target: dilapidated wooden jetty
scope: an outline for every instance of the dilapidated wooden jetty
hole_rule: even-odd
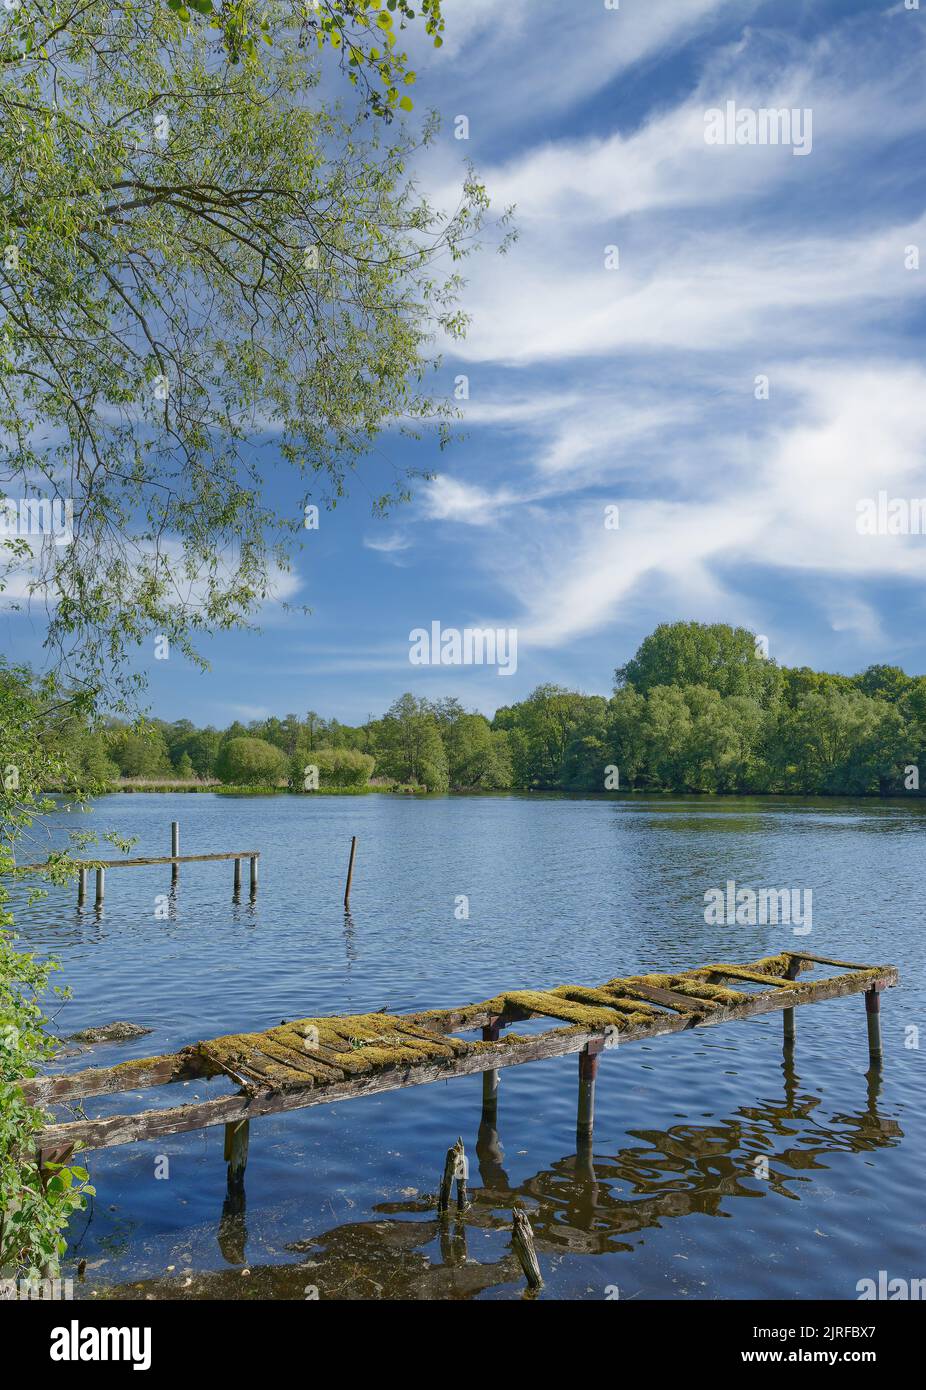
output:
[[[77,906],[82,909],[86,901],[88,872],[95,871],[95,907],[100,910],[104,902],[106,869],[171,865],[172,883],[177,885],[180,864],[234,860],[233,896],[237,901],[241,890],[241,861],[248,858],[250,865],[250,895],[252,900],[256,897],[258,882],[258,863],[261,851],[251,850],[181,855],[179,851],[179,822],[171,822],[171,854],[167,856],[126,857],[115,859],[89,859],[85,860],[68,858],[67,863],[77,869],[78,887]],[[47,872],[56,867],[56,860],[35,863],[16,865],[9,871],[18,875]]]
[[[795,1008],[856,993],[865,994],[870,1064],[881,1064],[879,993],[899,982],[896,967],[866,965],[795,951],[784,951],[744,965],[719,963],[681,971],[614,977],[598,987],[563,985],[544,990],[513,990],[475,1004],[403,1015],[380,1013],[303,1018],[260,1032],[239,1033],[198,1042],[175,1053],[25,1081],[22,1085],[31,1103],[47,1107],[87,1098],[221,1076],[234,1082],[235,1093],[168,1108],[49,1124],[39,1139],[42,1162],[59,1161],[76,1147],[98,1149],[224,1124],[230,1185],[241,1180],[246,1159],[249,1121],[260,1116],[364,1096],[468,1074],[483,1073],[483,1118],[490,1117],[497,1102],[498,1072],[506,1067],[578,1052],[579,1058],[578,1140],[590,1144],[599,1054],[625,1044],[782,1010],[785,1047],[793,1046]],[[529,1034],[506,1032],[514,1023],[549,1018],[560,1026]],[[797,976],[833,966],[839,972],[800,982]]]

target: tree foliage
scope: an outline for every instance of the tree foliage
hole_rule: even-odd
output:
[[[416,191],[408,167],[436,129],[429,120],[419,134],[370,119],[367,105],[343,114],[319,94],[324,54],[339,48],[350,73],[376,78],[388,111],[395,82],[410,75],[394,44],[395,20],[409,22],[409,6],[347,3],[312,5],[226,3],[206,17],[154,0],[41,0],[16,12],[0,39],[0,464],[8,487],[73,505],[72,541],[62,545],[13,544],[0,556],[26,592],[47,602],[50,645],[92,689],[112,681],[133,645],[160,634],[193,658],[196,631],[226,628],[250,618],[289,564],[310,503],[334,505],[386,423],[399,421],[412,431],[429,421],[445,443],[455,411],[426,390],[436,334],[460,336],[467,322],[458,309],[459,262],[472,247],[489,200],[473,175],[450,213],[433,208]],[[262,484],[271,453],[281,457],[294,479],[292,505],[273,509]],[[392,473],[374,480],[374,505],[382,510],[407,494],[409,475]],[[261,41],[253,51],[229,43],[239,18],[248,31],[259,18]],[[435,40],[442,24],[438,3],[421,12]]]

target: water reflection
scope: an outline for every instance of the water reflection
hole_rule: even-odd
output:
[[[520,1199],[529,1214],[541,1260],[566,1253],[583,1256],[633,1250],[637,1233],[692,1215],[727,1216],[733,1200],[762,1198],[770,1191],[798,1201],[813,1172],[827,1169],[829,1156],[896,1146],[904,1136],[899,1124],[880,1112],[881,1072],[873,1069],[865,1076],[865,1099],[856,1112],[822,1114],[823,1098],[803,1089],[790,1050],[783,1056],[781,1094],[739,1108],[731,1117],[700,1125],[684,1123],[665,1129],[632,1130],[636,1142],[610,1154],[584,1146],[516,1185],[509,1177],[491,1103],[485,1109],[473,1145],[480,1184],[471,1183],[466,1213],[441,1222],[435,1215],[433,1198],[424,1196],[377,1204],[373,1220],[345,1223],[286,1248],[302,1257],[296,1264],[252,1267],[245,1287],[239,1270],[246,1260],[247,1231],[244,1191],[228,1191],[217,1232],[220,1251],[233,1269],[196,1274],[187,1288],[159,1278],[108,1291],[121,1297],[260,1298],[304,1299],[316,1288],[325,1299],[468,1299],[503,1285],[520,1292],[524,1283],[517,1261],[506,1249],[513,1203]],[[767,1160],[767,1178],[759,1176],[759,1159]]]

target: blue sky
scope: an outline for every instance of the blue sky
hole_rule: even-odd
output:
[[[924,672],[923,536],[859,536],[855,522],[859,498],[926,496],[926,373],[922,358],[925,271],[905,267],[906,247],[926,247],[924,134],[926,10],[862,0],[619,0],[445,0],[448,32],[439,52],[416,43],[416,107],[440,110],[444,130],[420,168],[429,196],[450,205],[466,158],[474,161],[498,207],[515,202],[520,239],[505,258],[488,252],[469,263],[465,306],[474,317],[466,343],[446,352],[442,389],[467,374],[466,439],[445,453],[387,432],[347,503],[321,517],[286,588],[292,601],[312,606],[308,617],[267,605],[260,633],[229,634],[206,644],[209,674],[146,659],[154,713],[212,723],[311,709],[357,723],[405,691],[452,695],[489,714],[546,681],[609,694],[614,670],[658,622],[685,619],[739,623],[767,636],[770,655],[783,662],[851,672],[879,660]],[[518,672],[506,678],[483,666],[425,669],[409,665],[409,631],[436,620],[446,626],[504,626],[518,629]],[[708,146],[704,113],[733,99],[738,107],[811,110],[812,151],[800,158],[788,146]],[[371,517],[370,502],[389,463],[433,468],[439,476],[387,521]],[[4,617],[8,640],[27,656],[40,638],[39,622]],[[605,506],[620,507],[620,529],[605,529]],[[469,140],[454,139],[456,116],[469,118]],[[605,247],[619,247],[619,270],[605,268]],[[768,399],[756,399],[757,376],[768,377]]]

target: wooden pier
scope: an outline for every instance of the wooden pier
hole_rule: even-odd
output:
[[[805,1005],[859,993],[865,997],[870,1063],[881,1065],[879,993],[899,982],[896,967],[866,965],[794,951],[784,951],[745,965],[718,963],[683,971],[614,977],[598,987],[563,985],[546,990],[512,990],[473,1005],[401,1015],[380,1013],[303,1018],[265,1031],[234,1034],[195,1043],[179,1052],[59,1075],[30,1078],[21,1084],[29,1102],[47,1107],[96,1095],[119,1093],[195,1079],[227,1077],[237,1085],[236,1093],[198,1102],[129,1114],[52,1123],[42,1133],[38,1146],[44,1161],[56,1161],[76,1147],[97,1149],[225,1124],[230,1186],[242,1183],[250,1118],[359,1097],[479,1072],[484,1073],[483,1105],[493,1116],[501,1068],[579,1052],[578,1142],[584,1148],[591,1142],[599,1054],[629,1043],[782,1011],[786,1050],[794,1045],[794,1010]],[[546,1017],[562,1025],[530,1035],[502,1032],[514,1023]],[[796,976],[824,966],[835,967],[839,973],[800,982]],[[473,1041],[456,1035],[480,1033]]]
[[[107,869],[147,866],[171,865],[172,884],[177,884],[179,877],[179,866],[186,863],[234,860],[233,895],[237,900],[241,889],[241,860],[250,860],[250,895],[253,901],[257,892],[259,851],[253,850],[183,855],[179,854],[179,823],[171,822],[171,854],[166,856],[124,857],[116,859],[69,859],[68,863],[78,869],[77,905],[82,908],[86,900],[88,872],[95,871],[95,905],[101,908],[105,897],[105,877]],[[55,866],[56,861],[15,866],[10,872],[20,874],[46,871]]]

